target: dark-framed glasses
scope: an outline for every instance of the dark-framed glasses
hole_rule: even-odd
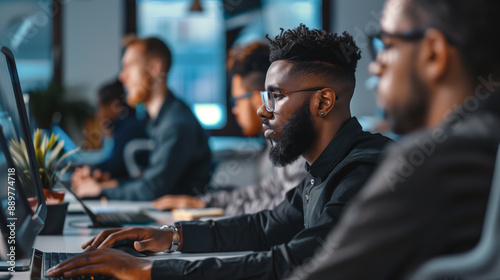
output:
[[[229,101],[230,101],[231,108],[235,107],[236,101],[240,100],[245,99],[251,98],[253,96],[254,92],[248,92],[244,94],[236,97],[231,96]]]
[[[260,91],[261,95],[262,103],[265,104],[266,110],[269,112],[273,112],[275,111],[276,101],[276,96],[286,92],[287,94],[299,92],[318,91],[325,89],[327,87],[319,87],[317,88],[312,88],[293,91],[282,90],[268,91]],[[335,98],[338,99],[338,96]]]
[[[396,38],[404,40],[418,40],[424,37],[427,30],[427,28],[417,28],[401,33],[392,33],[381,31],[377,33],[369,35],[368,36],[370,42],[369,46],[369,50],[373,60],[376,60],[379,54],[385,51],[387,47],[383,40],[382,41],[383,37],[389,37]]]

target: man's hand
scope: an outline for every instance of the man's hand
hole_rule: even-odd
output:
[[[195,197],[184,195],[166,195],[154,201],[153,202],[153,207],[158,210],[163,210],[183,208],[205,208],[206,206],[204,202],[200,199]]]
[[[108,172],[103,172],[99,169],[95,169],[95,170],[91,172],[91,168],[87,165],[84,166],[75,168],[75,169],[71,176],[72,182],[74,181],[83,180],[88,178],[92,178],[98,182],[100,182],[107,181],[112,179],[110,173]]]
[[[163,230],[147,227],[125,227],[125,228],[105,230],[82,245],[82,249],[97,248],[99,249],[108,247],[117,242],[124,240],[134,241],[134,248],[138,251],[142,251],[147,250],[155,252],[161,252],[170,248],[172,243],[172,232],[169,228]]]
[[[83,179],[74,181],[72,182],[72,186],[75,190],[76,194],[80,197],[95,197],[100,195],[101,193],[102,187],[97,181],[90,177],[88,177]]]
[[[92,250],[86,252],[81,255],[68,260],[48,270],[49,275],[52,277],[56,277],[63,276],[67,278],[70,278],[82,275],[93,275],[97,274],[109,276],[118,279],[129,279],[133,280],[138,279],[151,279],[152,260],[137,258],[124,253],[117,250],[104,248],[106,249]]]

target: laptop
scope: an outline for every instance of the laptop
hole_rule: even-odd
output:
[[[47,211],[37,163],[33,147],[33,142],[25,109],[14,59],[12,52],[5,47],[0,46],[0,180],[5,183],[0,184],[0,229],[2,233],[0,240],[0,270],[13,272],[31,269],[31,279],[49,279],[46,273],[47,269],[66,259],[73,257],[78,253],[42,252],[33,248],[34,241],[44,225]],[[10,150],[16,148],[12,141],[18,141],[23,140],[26,144],[25,157],[13,156]],[[85,279],[99,279],[102,277],[90,276]]]
[[[70,187],[63,182],[59,181],[60,184],[75,197],[82,207],[84,212],[91,218],[92,224],[88,227],[93,227],[97,228],[102,227],[118,227],[129,224],[141,225],[153,223],[156,221],[149,215],[147,210],[143,210],[136,212],[112,212],[94,213],[74,192]]]

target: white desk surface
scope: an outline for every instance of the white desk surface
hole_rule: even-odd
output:
[[[77,228],[70,226],[75,224],[83,226],[90,224],[90,218],[84,214],[67,214],[63,235],[41,235],[36,238],[34,247],[45,252],[82,252],[80,246],[89,239],[103,230],[103,229],[81,228]],[[86,205],[94,211],[107,211],[110,209],[114,209],[130,211],[136,211],[142,209],[149,209],[150,213],[157,221],[156,225],[150,225],[158,228],[158,225],[172,224],[176,221],[170,212],[160,211],[155,211],[152,207],[150,202],[111,201],[104,205],[99,201],[85,201]],[[178,252],[171,254],[160,253],[154,256],[146,257],[150,259],[183,259],[190,260],[203,259],[209,257],[214,257],[225,258],[244,255],[250,252],[211,253],[194,253],[188,254]],[[23,272],[15,272],[11,279],[16,280],[25,280],[30,279],[30,270]],[[69,199],[70,203],[69,211],[75,211],[79,208],[72,199]],[[1,275],[6,273],[0,272]]]

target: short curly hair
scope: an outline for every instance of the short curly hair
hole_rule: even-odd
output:
[[[230,75],[240,75],[242,79],[242,84],[245,89],[249,91],[262,90],[264,86],[267,71],[271,63],[269,61],[270,50],[268,44],[259,41],[251,43],[245,46],[236,46],[229,51],[227,61],[227,68]]]
[[[266,72],[270,65],[269,59],[270,51],[269,46],[264,42],[255,42],[244,46],[237,46],[231,49],[228,54],[227,65],[227,69],[232,75],[236,74],[240,75],[244,77],[253,72]]]
[[[296,65],[293,70],[295,75],[318,75],[345,89],[352,95],[355,85],[355,73],[358,61],[361,57],[361,52],[354,41],[352,36],[345,32],[341,35],[324,31],[325,30],[310,29],[301,23],[297,28],[290,30],[281,29],[281,34],[272,39],[267,35],[266,37],[269,41],[271,50],[270,57],[270,63],[280,60],[285,60]]]

